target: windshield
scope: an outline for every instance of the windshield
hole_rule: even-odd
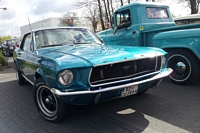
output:
[[[11,45],[15,45],[16,41],[17,40],[7,40],[7,44]]]
[[[50,29],[38,31],[35,34],[36,48],[38,49],[44,47],[58,46],[63,45],[69,45],[80,44],[97,43],[102,43],[101,41],[91,30],[82,28],[60,28],[56,29]]]

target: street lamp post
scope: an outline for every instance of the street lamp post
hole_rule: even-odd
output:
[[[11,33],[13,39],[13,32],[11,28]]]

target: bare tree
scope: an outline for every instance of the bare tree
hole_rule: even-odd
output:
[[[78,4],[76,6],[80,8],[81,7],[85,7],[85,15],[87,19],[91,21],[94,31],[96,31],[96,28],[94,27],[97,27],[97,22],[100,22],[101,24],[102,31],[103,30],[105,30],[104,20],[107,19],[107,21],[110,21],[107,9],[106,8],[106,4],[105,0],[85,0],[84,2],[78,2]],[[104,3],[104,7],[105,5],[104,10],[102,4],[101,2],[103,1]],[[107,10],[107,14],[106,12]],[[97,16],[98,14],[98,18]]]
[[[99,10],[100,20],[102,28],[102,30],[105,30],[105,25],[104,24],[102,12],[101,5],[101,1],[100,0],[96,0],[98,1]]]
[[[108,10],[109,19],[111,20],[109,21],[111,26],[112,25],[112,13],[111,14],[110,5],[112,5],[112,0],[111,0],[111,4],[109,3],[109,0],[107,0],[107,10]],[[111,7],[113,7],[111,6]]]
[[[108,22],[110,22],[109,17],[108,10],[110,9],[107,9],[105,0],[102,0],[104,4],[105,12],[105,16]],[[107,5],[108,5],[108,4],[107,3]]]
[[[191,14],[195,14],[198,13],[200,0],[187,0],[188,2],[188,4],[191,10]]]
[[[60,24],[59,22],[59,26],[78,26],[79,21],[77,15],[77,13],[73,12],[68,12],[65,14],[60,18],[59,17]]]
[[[157,2],[154,0],[146,0],[146,2]]]
[[[92,24],[92,26],[95,33],[97,29],[97,25],[100,19],[99,17],[99,13],[97,5],[95,5],[90,3],[86,6],[88,7],[87,10],[84,11],[88,13],[84,13],[86,17],[86,19],[90,21]]]
[[[114,12],[113,4],[112,0],[110,0],[111,10],[110,16],[111,20],[110,18],[111,22],[111,26],[113,22],[112,23],[113,19],[112,21],[112,15]]]
[[[121,1],[121,6],[123,6],[123,0],[119,0]]]

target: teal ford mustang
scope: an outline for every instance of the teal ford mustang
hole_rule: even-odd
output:
[[[163,78],[169,75],[172,71],[172,69],[166,67],[166,52],[160,49],[156,48],[121,46],[105,45],[102,40],[100,40],[96,34],[90,30],[85,28],[69,27],[57,27],[51,28],[36,29],[24,35],[20,47],[15,50],[13,57],[16,67],[16,74],[18,82],[21,85],[28,81],[33,85],[34,91],[34,101],[37,108],[42,117],[48,121],[53,122],[58,122],[63,119],[70,105],[76,105],[95,104],[112,99],[124,97],[135,94],[143,93],[149,89],[157,86]]]

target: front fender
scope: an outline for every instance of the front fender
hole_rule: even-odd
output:
[[[197,58],[200,59],[200,38],[199,34],[193,34],[195,35],[191,36],[191,31],[190,33],[189,31],[187,36],[186,33],[182,33],[178,31],[174,32],[170,31],[171,32],[165,32],[156,34],[153,38],[153,45],[154,47],[158,47],[164,49],[187,49],[189,50],[196,55]],[[182,30],[181,30],[182,32],[184,31]]]
[[[48,86],[50,87],[50,85],[42,69],[40,68],[39,67],[36,71],[35,75],[35,79],[38,79],[36,78],[41,77]]]

